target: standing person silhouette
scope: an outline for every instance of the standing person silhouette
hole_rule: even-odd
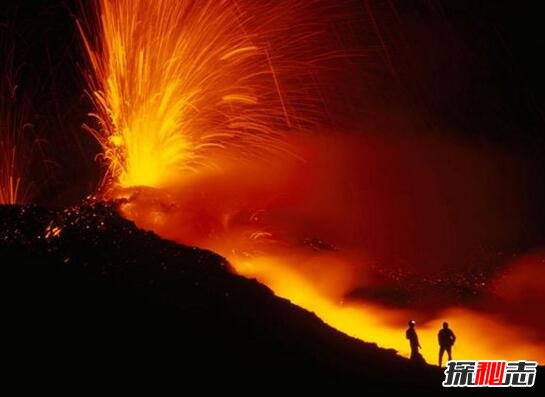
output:
[[[443,322],[443,327],[438,333],[438,341],[440,346],[439,355],[439,366],[442,367],[442,359],[445,351],[447,352],[449,361],[452,360],[452,347],[456,339],[456,337],[453,332],[448,326],[448,322]]]
[[[415,326],[416,323],[413,319],[408,322],[409,327],[406,332],[406,338],[410,341],[411,353],[410,359],[414,361],[423,361],[423,357],[418,351],[421,347],[419,343],[418,337],[416,333]]]

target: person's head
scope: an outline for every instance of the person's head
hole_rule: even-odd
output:
[[[443,328],[446,329],[448,328],[448,322],[444,321],[446,322],[443,322]]]
[[[413,328],[415,326],[416,322],[414,320],[410,320],[408,323],[409,327]]]

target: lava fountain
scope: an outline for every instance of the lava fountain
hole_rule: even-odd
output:
[[[323,109],[315,76],[324,70],[320,62],[344,55],[327,34],[327,21],[337,15],[317,1],[253,1],[99,0],[94,3],[94,14],[78,21],[88,61],[84,71],[93,108],[92,122],[85,127],[102,145],[107,198],[127,198],[121,212],[141,227],[150,229],[167,238],[212,249],[227,257],[240,274],[258,279],[279,294],[310,310],[331,325],[348,334],[408,353],[408,347],[403,328],[415,311],[388,306],[369,300],[351,300],[349,291],[374,288],[370,268],[377,267],[357,242],[329,233],[353,228],[360,221],[355,215],[362,205],[351,201],[351,192],[342,189],[358,183],[358,176],[345,180],[352,167],[340,167],[311,153],[307,139],[290,141],[287,133],[319,129]],[[520,337],[526,330],[501,323],[494,315],[453,305],[425,315],[419,327],[426,360],[436,362],[436,332],[445,317],[452,321],[461,343],[455,349],[456,358],[479,359],[544,359],[542,342]],[[342,160],[352,148],[348,145],[335,155]],[[347,223],[323,221],[328,214]],[[335,150],[328,143],[319,150],[325,153]],[[483,341],[481,329],[488,329],[488,337]]]
[[[316,34],[289,24],[301,10],[301,2],[295,2],[281,11],[276,2],[264,1],[243,8],[233,0],[213,1],[133,0],[110,1],[104,0],[97,3],[95,18],[83,24],[78,22],[89,61],[87,77],[90,97],[94,105],[95,126],[86,126],[102,146],[109,177],[120,187],[144,186],[163,187],[178,183],[184,174],[206,168],[221,167],[222,158],[233,157],[249,161],[266,153],[290,153],[280,136],[289,129],[312,125],[319,116],[320,110],[311,86],[303,82],[312,79],[312,60],[302,61],[307,52],[301,50]],[[255,15],[272,14],[267,24],[256,20]],[[292,76],[297,76],[295,85]]]
[[[14,61],[13,51],[7,50],[4,58],[4,62],[1,73],[0,90],[0,204],[26,204],[30,197],[31,185],[28,175],[28,170],[32,148],[32,142],[28,137],[27,130],[32,127],[28,121],[30,117],[29,108],[25,98],[19,94],[17,83],[18,77],[18,70],[15,66]]]

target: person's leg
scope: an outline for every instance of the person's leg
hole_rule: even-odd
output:
[[[448,346],[446,350],[447,350],[448,357],[449,361],[452,360],[452,356],[451,352],[452,350],[452,346]]]
[[[411,346],[411,359],[416,360],[418,360],[419,355],[418,346]]]
[[[444,354],[445,348],[442,346],[440,346],[439,355],[439,367],[442,367],[442,359]]]

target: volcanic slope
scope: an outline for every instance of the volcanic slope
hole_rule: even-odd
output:
[[[86,202],[79,206],[56,210],[33,206],[0,206],[0,251],[3,290],[8,296],[3,325],[11,374],[33,379],[37,374],[51,382],[64,379],[79,380],[79,385],[91,384],[109,379],[129,379],[131,384],[158,379],[180,385],[206,379],[208,384],[217,383],[238,388],[257,382],[268,387],[299,386],[309,389],[332,387],[336,389],[395,388],[440,388],[444,375],[437,367],[415,365],[390,350],[352,338],[326,325],[315,315],[276,296],[267,288],[256,281],[236,275],[225,259],[209,251],[180,245],[160,238],[153,233],[137,229],[133,223],[119,216],[115,203]]]

